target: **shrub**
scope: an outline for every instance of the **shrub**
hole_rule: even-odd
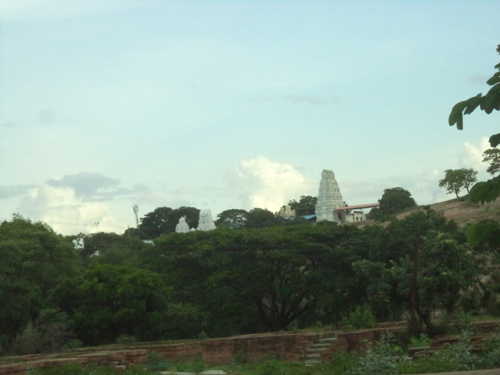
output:
[[[375,318],[373,314],[369,308],[363,306],[358,306],[350,315],[348,322],[352,328],[356,329],[373,328],[375,324]]]
[[[409,374],[418,374],[430,372],[436,373],[440,372],[463,371],[472,370],[480,368],[480,358],[471,352],[470,342],[471,332],[465,332],[458,336],[459,341],[457,343],[445,346],[436,352],[431,356],[412,361],[398,363],[398,369],[400,373]]]
[[[394,375],[398,374],[397,365],[397,357],[394,356],[394,350],[390,343],[392,340],[392,335],[386,335],[379,340],[372,349],[368,349],[365,355],[358,357],[358,362],[355,366],[355,368],[347,372],[348,375],[364,375],[368,374],[373,375]]]
[[[132,344],[137,342],[137,341],[135,337],[136,336],[122,335],[116,339],[116,343],[119,344]]]
[[[415,337],[410,338],[410,343],[409,347],[419,347],[430,346],[432,342],[432,341],[426,334],[422,334],[418,337],[420,338],[413,338]]]

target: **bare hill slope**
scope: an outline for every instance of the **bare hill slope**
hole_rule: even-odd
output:
[[[469,202],[464,198],[458,198],[429,205],[431,209],[439,213],[442,213],[447,219],[456,221],[459,226],[464,226],[486,219],[491,219],[496,221],[500,221],[500,199],[483,205]],[[397,215],[398,219],[402,218],[417,210],[423,210],[422,206],[412,209],[401,214]]]

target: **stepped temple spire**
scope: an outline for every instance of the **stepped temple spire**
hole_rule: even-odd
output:
[[[343,215],[345,215],[343,211],[337,211],[338,208],[346,206],[345,205],[333,171],[329,170],[323,170],[319,190],[316,208],[316,212],[317,222],[325,220],[328,221],[339,222],[343,221]]]

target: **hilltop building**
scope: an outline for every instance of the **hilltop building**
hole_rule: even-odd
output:
[[[285,204],[287,205],[282,206],[278,213],[278,216],[285,218],[289,218],[297,216],[296,215],[295,210],[291,209],[290,205],[289,204]]]
[[[185,217],[182,217],[180,218],[175,230],[178,233],[185,233],[189,232],[190,228],[185,219]]]
[[[344,201],[334,174],[331,170],[323,170],[319,188],[318,198],[316,208],[316,222],[323,221],[331,221],[339,223],[346,222],[358,222],[366,220],[366,214],[361,210],[369,208],[378,207],[379,203],[357,205],[353,206],[347,206]]]
[[[334,174],[331,170],[323,170],[319,188],[318,197],[316,207],[316,220],[317,222],[325,220],[327,221],[340,222],[345,221],[345,211],[339,210],[338,209],[345,206],[341,193]]]
[[[198,226],[197,230],[208,231],[216,229],[212,215],[211,211],[212,210],[209,209],[205,210],[201,210],[200,213]]]
[[[190,229],[185,219],[185,217],[181,217],[175,229],[176,233],[185,233],[197,230],[208,231],[216,229],[212,215],[211,210],[207,209],[208,210],[200,210],[198,225],[197,229],[192,228]]]

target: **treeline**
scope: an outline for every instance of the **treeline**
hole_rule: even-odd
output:
[[[315,225],[308,222],[288,221],[284,224],[258,228],[237,228],[221,227],[210,232],[168,233],[149,243],[129,234],[99,233],[82,236],[62,236],[43,223],[33,222],[17,215],[0,225],[0,339],[2,353],[27,353],[48,352],[84,345],[97,345],[118,342],[213,337],[301,328],[316,325],[338,325],[356,310],[371,314],[379,321],[393,320],[408,316],[416,332],[424,325],[433,329],[431,314],[437,310],[448,312],[489,310],[498,313],[499,303],[495,300],[500,278],[494,273],[490,284],[481,283],[480,277],[490,272],[486,266],[496,257],[493,244],[482,243],[474,248],[468,245],[464,233],[456,225],[430,210],[420,210],[400,220],[393,219],[387,226],[366,226],[362,229],[353,226],[322,222]]]
[[[196,229],[198,225],[200,210],[194,207],[187,207],[183,206],[176,209],[168,207],[160,207],[145,215],[140,221],[138,228],[129,228],[125,233],[126,235],[133,236],[143,239],[154,239],[163,235],[174,232],[180,218],[184,217],[190,228]],[[218,214],[215,221],[218,228],[230,228],[234,229],[245,228],[259,228],[277,225],[286,225],[288,220],[282,217],[278,214],[267,209],[255,208],[249,211],[242,209],[228,209]],[[301,216],[315,213],[316,197],[306,196],[302,196],[299,201],[291,200],[289,204],[293,210],[295,210],[297,216],[293,219],[294,223],[307,221]]]

